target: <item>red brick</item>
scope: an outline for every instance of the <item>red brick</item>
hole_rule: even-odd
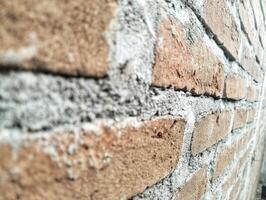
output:
[[[231,129],[231,126],[232,112],[228,110],[227,112],[226,110],[219,113],[209,114],[202,118],[197,122],[196,122],[193,134],[191,151],[192,151],[193,156],[194,155],[201,152],[210,147],[214,144],[216,143],[230,133]]]
[[[159,32],[159,37],[156,48],[156,53],[155,62],[153,70],[153,78],[152,83],[154,86],[165,87],[172,86],[178,89],[188,91],[197,94],[206,94],[216,96],[221,96],[222,94],[224,82],[224,71],[222,63],[217,58],[200,39],[196,39],[192,42],[188,41],[187,34],[185,27],[178,21],[172,19],[172,23],[168,20],[163,21],[160,25]]]
[[[186,183],[181,189],[176,196],[176,200],[196,200],[201,199],[201,198],[205,192],[208,180],[206,172],[206,169],[201,169],[196,172],[193,175]]]
[[[247,117],[248,113],[246,109],[236,109],[235,112],[234,116],[234,120],[233,129],[241,128],[241,127],[245,126],[245,125],[247,122]]]
[[[231,74],[227,76],[225,83],[225,97],[229,99],[238,100],[244,99],[246,96],[247,89],[246,87],[246,83],[245,79],[235,74]]]
[[[0,35],[0,63],[6,67],[10,67],[14,66],[24,69],[30,69],[46,71],[54,73],[73,75],[96,76],[102,77],[107,73],[109,48],[105,39],[104,32],[108,29],[110,22],[114,15],[116,4],[116,0],[106,0],[94,1],[89,3],[85,0],[69,1],[49,0],[41,1],[35,0],[31,1],[23,0],[1,0],[0,6],[1,8],[0,21],[2,21]]]
[[[27,144],[18,151],[17,159],[13,160],[11,150],[6,146],[0,145],[0,175],[1,179],[0,186],[0,199],[11,199],[18,196],[22,199],[84,199],[91,197],[96,200],[109,199],[126,199],[145,190],[146,187],[154,184],[169,173],[170,173],[177,163],[181,152],[185,122],[180,119],[164,119],[146,121],[137,126],[133,126],[129,125],[123,128],[102,126],[100,129],[100,135],[91,133],[80,134],[80,141],[77,145],[76,152],[72,155],[66,155],[67,149],[75,140],[75,134],[53,134],[48,141],[49,147],[54,146],[58,155],[57,162],[53,160],[43,152],[42,148],[37,144],[42,141],[28,141]],[[64,167],[66,158],[72,161],[72,167]],[[71,169],[76,177],[71,175],[72,180],[67,179],[67,173]],[[10,173],[14,166],[20,170],[18,174]],[[33,159],[27,159],[31,155]]]
[[[203,2],[203,11],[202,16],[204,20],[208,25],[222,44],[224,45],[235,58],[236,59],[238,59],[239,48],[240,44],[240,36],[235,23],[228,7],[226,4],[225,0],[219,0],[215,1],[211,0],[206,0],[204,1]]]

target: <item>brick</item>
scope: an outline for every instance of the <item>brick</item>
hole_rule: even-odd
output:
[[[245,79],[235,74],[231,74],[227,76],[225,83],[225,97],[229,99],[238,100],[244,99],[246,96],[247,89],[246,87],[246,83]]]
[[[17,160],[12,159],[12,151],[6,146],[0,146],[0,166],[0,199],[11,199],[18,196],[22,199],[65,199],[85,199],[89,197],[93,199],[127,199],[136,194],[144,191],[146,187],[154,184],[171,172],[178,162],[182,146],[185,123],[182,119],[173,119],[166,118],[149,121],[144,121],[139,126],[112,127],[104,126],[100,127],[100,134],[90,134],[88,132],[81,134],[74,153],[70,155],[66,155],[67,150],[75,139],[75,134],[53,134],[49,141],[49,148],[54,147],[57,153],[56,161],[46,154],[38,144],[42,141],[29,141],[18,151]],[[32,159],[28,159],[31,154]],[[68,165],[71,160],[72,165]],[[69,161],[65,162],[66,157]],[[11,169],[20,169],[15,171]]]
[[[234,145],[232,143],[232,145],[226,148],[221,152],[217,155],[214,171],[213,177],[216,178],[220,176],[224,170],[234,158],[235,153],[236,149]]]
[[[238,194],[240,190],[240,183],[241,183],[239,179],[234,185],[230,193],[229,198],[230,200],[234,200],[238,199]]]
[[[205,192],[208,180],[206,172],[206,169],[201,169],[196,172],[193,175],[185,184],[181,189],[179,193],[176,196],[176,200],[184,200],[182,199],[196,200],[201,199],[201,198]]]
[[[251,83],[251,85],[250,83],[247,89],[247,94],[246,99],[251,102],[254,102],[258,100],[258,94],[257,87]]]
[[[213,0],[207,0],[203,1],[203,11],[202,16],[204,20],[208,25],[215,35],[219,40],[228,50],[233,56],[236,59],[238,59],[239,49],[238,51],[240,44],[240,36],[235,23],[228,7],[226,4],[225,0],[211,1]]]
[[[114,15],[116,4],[116,0],[102,0],[89,3],[85,0],[69,1],[50,0],[42,1],[12,0],[14,1],[2,0],[0,4],[1,9],[0,16],[1,25],[0,38],[0,65],[9,68],[14,66],[18,68],[25,69],[37,70],[70,75],[74,75],[95,76],[99,77],[103,76],[107,73],[109,48],[103,32],[108,29],[110,22]]]
[[[245,70],[252,76],[254,80],[258,82],[262,82],[263,76],[263,72],[260,68],[260,67],[256,61],[255,55],[253,51],[255,50],[250,49],[250,48],[246,46],[243,49],[242,55],[240,61],[241,65],[243,68]]]
[[[245,125],[247,121],[248,113],[246,109],[236,109],[235,112],[234,116],[234,120],[233,129],[237,129],[242,127],[245,126]]]
[[[253,107],[253,109],[249,109],[248,111],[247,122],[249,123],[254,121],[256,116],[256,111]]]
[[[239,3],[239,12],[241,20],[250,40],[254,47],[256,54],[261,61],[261,54],[263,50],[262,50],[256,31],[255,24],[255,20],[253,16],[252,9],[250,2],[247,0],[241,0]]]
[[[220,140],[230,133],[231,129],[231,126],[232,112],[228,110],[229,111],[225,110],[220,113],[209,114],[202,118],[197,122],[196,122],[193,134],[191,151],[193,155],[195,155],[201,152],[215,144]]]
[[[222,64],[218,59],[199,38],[191,41],[187,38],[188,32],[186,32],[186,28],[178,21],[165,20],[160,24],[159,33],[159,38],[157,42],[156,49],[155,63],[153,69],[153,74],[152,85],[162,87],[167,87],[172,86],[179,90],[189,91],[195,94],[204,94],[216,96],[218,97],[222,95],[224,80],[224,69]]]

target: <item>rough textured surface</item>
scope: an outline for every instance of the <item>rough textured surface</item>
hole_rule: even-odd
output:
[[[107,54],[109,62],[107,76],[105,68],[100,74],[91,74],[87,77],[76,77],[62,76],[62,72],[45,73],[41,70],[17,70],[10,67],[25,67],[28,62],[15,66],[1,64],[0,76],[0,199],[121,199],[144,200],[174,200],[179,193],[183,195],[182,199],[201,198],[206,200],[221,199],[252,199],[259,176],[255,173],[260,167],[264,141],[266,97],[265,58],[264,41],[266,29],[264,5],[258,8],[257,1],[266,4],[260,0],[255,0],[247,4],[248,15],[254,24],[254,39],[260,43],[252,42],[243,25],[243,20],[239,14],[239,1],[228,0],[213,2],[205,0],[158,1],[150,0],[119,0],[117,4],[112,1],[86,2],[81,0],[60,5],[56,0],[36,3],[36,1],[8,2],[4,0],[0,5],[15,5],[13,11],[26,6],[27,10],[26,16],[30,15],[31,19],[25,19],[25,11],[21,18],[16,18],[16,24],[32,22],[32,27],[41,20],[47,21],[46,13],[52,13],[61,18],[62,14],[60,9],[69,8],[69,12],[63,14],[63,20],[42,24],[48,28],[40,32],[44,34],[68,20],[75,23],[64,26],[70,33],[76,29],[81,30],[88,16],[96,24],[95,33],[99,40],[89,43],[102,48],[98,43],[104,39]],[[11,25],[4,14],[9,8],[0,10],[1,27],[8,27],[12,34],[21,27]],[[228,156],[220,157],[223,152],[231,148],[235,149],[233,159],[227,163]],[[6,44],[11,41],[6,39],[0,49],[10,47],[19,48],[23,43]],[[80,41],[71,39],[62,42],[68,44],[80,45]],[[263,26],[259,26],[262,17],[255,12],[259,10],[263,11]],[[17,32],[18,37],[34,29],[28,28],[23,32]],[[229,84],[225,83],[232,74],[235,79]],[[52,53],[60,59],[59,51],[55,49]],[[83,36],[94,36],[90,33],[82,35],[76,34],[82,40]],[[43,4],[56,10],[49,9],[43,10]],[[78,65],[64,65],[64,71],[69,66],[76,67]],[[103,24],[99,23],[102,17],[106,20]],[[246,115],[238,114],[238,110],[242,110]],[[55,70],[57,65],[47,65]],[[33,15],[38,7],[41,12]],[[83,56],[83,49],[76,54]],[[78,16],[69,18],[72,12]],[[89,9],[94,5],[100,9]],[[18,52],[24,55],[26,49]],[[35,62],[34,69],[40,68]],[[67,55],[68,59],[73,59],[72,55]],[[95,25],[91,22],[90,31]],[[42,59],[51,59],[47,55]]]
[[[227,76],[225,83],[225,97],[229,99],[239,100],[241,99],[245,99],[247,90],[246,83],[245,79],[241,78],[234,74],[231,74]]]
[[[0,19],[2,26],[0,33],[0,64],[8,68],[14,66],[23,69],[33,69],[57,73],[72,75],[81,75],[86,76],[91,75],[98,76],[102,76],[106,74],[108,66],[108,45],[104,35],[109,26],[114,14],[116,6],[116,0],[110,0],[92,1],[88,2],[83,0],[73,1],[57,1],[49,0],[40,2],[36,0],[31,1],[19,0],[11,1],[7,0],[3,0],[0,4],[1,9],[0,14]]]
[[[177,195],[176,200],[181,200],[186,199],[193,200],[197,200],[201,198],[205,191],[207,183],[207,178],[206,169],[201,169],[194,173],[193,175],[188,181]]]
[[[215,55],[211,53],[209,49],[202,42],[200,38],[191,39],[187,38],[187,34],[184,30],[184,28],[180,22],[165,20],[160,24],[160,37],[162,38],[157,41],[155,64],[153,70],[153,85],[163,87],[173,86],[178,89],[186,90],[196,94],[206,94],[220,97],[223,91],[224,71],[223,66]]]
[[[138,127],[128,126],[124,128],[115,128],[103,126],[98,136],[87,133],[80,134],[80,137],[75,146],[70,146],[71,142],[76,139],[73,134],[67,135],[51,136],[48,142],[53,145],[58,153],[55,158],[58,163],[56,164],[35,145],[39,141],[32,141],[22,148],[15,159],[13,161],[11,150],[4,146],[1,147],[0,175],[1,178],[0,187],[1,194],[0,199],[13,199],[17,197],[21,199],[59,199],[71,199],[76,198],[83,199],[86,197],[93,199],[124,199],[142,191],[148,186],[153,184],[161,178],[168,174],[176,165],[181,151],[185,122],[180,119],[160,119],[141,123]]]
[[[194,155],[201,152],[210,147],[214,144],[216,143],[227,135],[228,135],[231,129],[231,125],[232,111],[223,111],[220,113],[216,113],[207,115],[201,119],[195,124],[195,128],[193,133],[192,144],[192,148],[191,150],[193,155]]]
[[[240,35],[237,29],[237,27],[234,21],[233,22],[233,17],[227,5],[226,4],[226,0],[220,0],[213,2],[215,1],[209,0],[204,0],[202,16],[204,20],[208,25],[220,42],[220,44],[227,48],[229,52],[233,55],[235,59],[238,59],[238,56],[240,44]]]
[[[235,110],[234,118],[234,122],[233,127],[234,129],[242,127],[246,124],[247,118],[248,115],[247,110],[243,109],[239,109]]]
[[[236,150],[234,145],[232,145],[232,146],[225,149],[219,154],[218,155],[216,159],[217,159],[214,171],[214,178],[216,178],[221,175],[221,174],[224,170],[229,164],[229,163],[233,161],[234,157],[235,150]]]

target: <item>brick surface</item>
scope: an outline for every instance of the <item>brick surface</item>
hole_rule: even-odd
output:
[[[188,40],[185,28],[180,22],[176,21],[170,22],[169,20],[165,20],[160,24],[159,33],[159,38],[156,49],[156,56],[153,71],[153,76],[152,85],[163,87],[173,86],[177,89],[188,91],[197,94],[206,94],[216,96],[221,96],[222,94],[224,82],[224,71],[223,66],[215,56],[210,51],[200,39],[192,41],[192,42]]]
[[[245,99],[247,90],[246,83],[245,79],[235,74],[231,74],[227,76],[225,83],[225,97],[229,99],[238,100]]]
[[[244,28],[248,35],[248,37],[253,45],[253,46],[255,50],[256,54],[260,60],[261,62],[262,56],[261,58],[262,49],[256,32],[255,23],[255,19],[253,16],[252,6],[249,1],[245,0],[241,0],[240,2],[239,0],[239,12],[241,20],[243,24]]]
[[[16,160],[12,159],[12,153],[8,147],[4,146],[0,146],[0,175],[1,179],[0,186],[0,199],[14,199],[18,196],[22,199],[62,199],[86,199],[89,197],[100,200],[107,199],[127,199],[133,195],[143,191],[146,187],[154,184],[169,173],[177,163],[180,153],[183,141],[183,135],[185,124],[184,120],[178,119],[157,119],[159,120],[147,121],[137,127],[130,125],[124,128],[110,128],[105,126],[101,128],[101,135],[97,135],[85,133],[80,136],[81,141],[73,154],[66,156],[67,149],[76,136],[69,134],[54,135],[49,143],[57,144],[56,141],[61,145],[54,146],[58,153],[57,163],[53,160],[37,147],[37,142],[29,143],[19,151]]]
[[[256,110],[254,109],[249,109],[248,112],[247,122],[249,123],[254,121],[256,116]]]
[[[194,155],[203,151],[209,147],[216,143],[230,133],[231,129],[231,125],[232,113],[231,111],[223,111],[220,113],[209,114],[202,118],[197,122],[196,122],[193,134],[191,151],[192,151],[193,156]]]
[[[203,11],[202,16],[204,20],[208,25],[222,44],[223,44],[234,57],[236,59],[238,59],[238,55],[239,51],[238,51],[240,44],[240,35],[235,24],[231,14],[230,15],[230,10],[229,10],[225,0],[211,1],[213,0],[207,0],[203,1]]]
[[[216,160],[214,172],[213,177],[216,178],[221,175],[225,168],[229,165],[231,161],[233,161],[236,149],[234,145],[231,145],[218,154]]]
[[[246,122],[247,122],[247,118],[248,114],[246,109],[236,109],[235,112],[234,116],[234,120],[233,129],[241,128],[241,127],[245,126]]]
[[[240,59],[241,66],[242,66],[244,70],[245,70],[252,76],[255,81],[260,82],[261,82],[263,78],[263,74],[261,69],[260,68],[260,67],[256,61],[256,56],[255,58],[254,50],[250,49],[249,47],[245,46],[243,49],[242,55]]]
[[[246,99],[251,102],[254,102],[258,100],[258,94],[257,87],[251,83],[250,83],[247,89],[247,94]]]
[[[230,200],[234,200],[238,199],[238,194],[240,190],[240,184],[241,186],[240,182],[241,183],[239,179],[234,185],[230,193],[229,198]]]
[[[33,69],[70,75],[99,76],[105,76],[108,66],[108,46],[103,33],[108,29],[110,21],[113,17],[116,5],[116,0],[106,0],[94,1],[89,3],[85,0],[69,1],[50,0],[42,1],[35,0],[31,1],[23,0],[1,0],[0,5],[1,9],[0,14],[1,27],[0,36],[0,64],[5,67],[11,67],[15,66],[24,69]]]
[[[201,169],[196,172],[193,175],[186,183],[181,189],[179,193],[176,196],[176,200],[196,200],[201,199],[201,198],[205,192],[207,183],[208,181],[206,171],[206,169]]]

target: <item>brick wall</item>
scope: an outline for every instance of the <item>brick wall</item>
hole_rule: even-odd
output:
[[[100,0],[93,2],[82,0],[73,1],[63,0],[30,1],[24,0],[0,0],[0,190],[0,200],[19,199],[87,199],[95,200],[112,199],[170,199],[254,199],[263,154],[266,113],[266,3],[262,0],[192,0],[137,0]]]

